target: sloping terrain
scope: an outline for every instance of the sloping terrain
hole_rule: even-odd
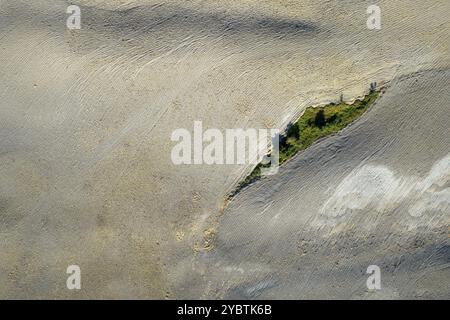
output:
[[[1,0],[0,7],[0,298],[90,298],[325,297],[362,296],[366,264],[378,264],[390,268],[383,281],[391,290],[387,297],[423,296],[436,297],[448,296],[448,179],[448,134],[449,2],[445,0],[419,1],[378,1],[382,11],[382,30],[369,30],[366,26],[368,1],[322,1],[234,0],[230,1],[78,0]],[[389,85],[387,92],[366,116],[336,136],[316,144],[287,163],[280,174],[256,183],[241,193],[224,211],[224,199],[230,190],[253,169],[249,166],[229,165],[175,166],[171,161],[171,133],[178,128],[192,129],[195,120],[202,120],[205,128],[281,128],[309,106],[338,100],[341,94],[347,102],[365,94],[371,81]],[[82,291],[66,290],[66,268],[75,263],[82,269]],[[81,6],[81,30],[66,29],[66,8],[70,3]],[[217,237],[205,250],[205,230]]]
[[[386,93],[363,120],[356,123],[339,134],[315,145],[282,167],[279,174],[257,183],[246,189],[233,200],[220,222],[216,251],[204,257],[210,267],[206,273],[210,280],[207,292],[221,298],[407,298],[448,298],[450,291],[448,279],[450,263],[450,249],[448,241],[448,227],[450,207],[450,157],[449,98],[450,72],[430,72],[417,74],[394,81]],[[382,290],[368,293],[366,286],[368,265],[378,265],[382,271]]]

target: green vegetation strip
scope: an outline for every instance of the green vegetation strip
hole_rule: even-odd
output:
[[[279,161],[281,165],[300,151],[306,149],[319,139],[340,131],[361,116],[374,102],[378,98],[379,92],[373,90],[361,100],[356,100],[353,104],[349,104],[342,102],[338,104],[332,103],[319,107],[308,107],[298,121],[288,126],[286,133],[280,137],[279,152]],[[260,163],[255,168],[238,186],[232,195],[235,195],[239,190],[257,180],[261,177],[261,167],[269,167],[271,164],[265,165]]]

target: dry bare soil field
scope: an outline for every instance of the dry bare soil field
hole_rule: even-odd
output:
[[[450,215],[450,50],[449,0],[376,1],[381,10],[381,30],[367,28],[367,8],[373,1],[263,0],[190,1],[124,0],[1,0],[0,5],[0,298],[194,299],[204,298],[281,299],[321,298],[368,299],[447,299],[450,295],[449,219]],[[282,128],[300,116],[307,107],[363,97],[374,80],[386,90],[371,108],[351,125],[303,150],[281,166],[278,173],[249,185],[227,202],[228,193],[254,169],[252,165],[175,165],[171,160],[171,133],[178,128],[192,129],[194,121],[201,120],[205,128]],[[80,266],[82,290],[67,290],[68,265]],[[368,265],[377,265],[381,270],[381,290],[367,290]],[[72,4],[81,8],[81,29],[67,29],[67,7]]]

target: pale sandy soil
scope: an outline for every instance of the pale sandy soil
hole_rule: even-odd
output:
[[[124,1],[71,1],[82,9],[82,29],[70,31],[65,27],[67,1],[2,0],[0,9],[0,298],[202,298],[243,297],[247,298],[374,297],[365,293],[366,265],[377,264],[386,270],[385,289],[378,296],[393,298],[416,297],[449,297],[448,212],[449,146],[449,2],[445,0],[419,1],[378,1],[382,11],[382,30],[373,31],[366,29],[366,8],[372,1]],[[229,190],[252,169],[247,166],[174,166],[170,160],[172,130],[179,128],[192,129],[194,120],[202,120],[205,128],[281,127],[308,106],[338,99],[341,92],[348,101],[365,93],[371,81],[389,84],[388,91],[367,116],[337,136],[320,143],[294,159],[278,175],[245,189],[223,212],[223,200]],[[81,265],[83,289],[76,292],[66,290],[66,267],[71,264]],[[203,250],[206,230],[215,230],[217,237],[211,250]]]

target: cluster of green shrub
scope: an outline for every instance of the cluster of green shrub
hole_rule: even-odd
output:
[[[318,107],[308,107],[298,121],[289,125],[284,135],[280,136],[279,151],[279,163],[282,164],[294,156],[298,152],[307,148],[319,139],[337,132],[344,128],[363,114],[373,103],[377,99],[379,92],[371,88],[371,92],[361,100],[356,100],[353,104],[348,104],[344,102],[337,103],[331,103],[327,105]],[[255,168],[239,185],[237,189],[234,193],[261,177],[261,167],[269,167],[269,164],[265,165],[260,162]]]

